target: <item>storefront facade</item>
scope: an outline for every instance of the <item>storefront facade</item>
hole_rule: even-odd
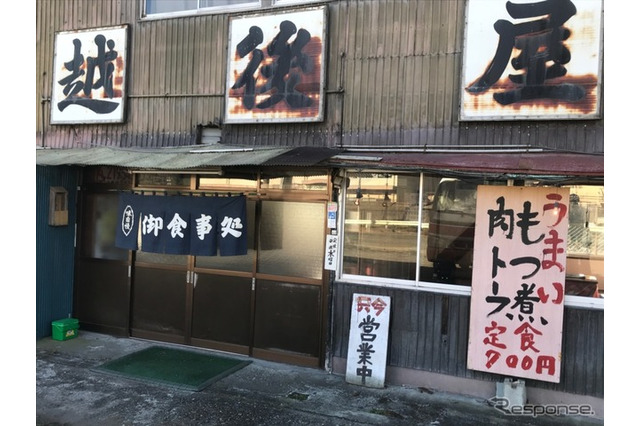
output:
[[[563,46],[577,63],[585,48],[595,49],[597,61],[573,69],[565,54],[549,59],[556,64],[534,86],[513,75],[506,87],[496,64],[474,68],[471,51],[484,58],[475,44],[482,23],[522,18],[479,13],[475,1],[249,1],[237,6],[145,0],[63,3],[38,1],[38,71],[42,78],[36,137],[40,195],[71,169],[78,183],[68,208],[72,222],[39,228],[39,241],[47,241],[62,226],[76,226],[74,261],[65,263],[75,316],[83,329],[207,348],[346,373],[353,294],[390,297],[391,307],[386,380],[490,398],[505,375],[468,368],[472,300],[477,195],[486,187],[548,188],[566,208],[566,244],[562,250],[561,358],[558,381],[526,379],[530,402],[562,401],[590,405],[600,415],[604,398],[604,121],[602,93],[601,3],[592,14],[584,2],[525,18],[550,30],[548,17],[561,14],[568,29],[591,28],[589,40]],[[240,200],[245,210],[236,232],[246,241],[239,251],[225,251],[221,234],[214,252],[152,247],[145,243],[147,229],[141,222],[134,230],[134,246],[126,248],[116,242],[126,194],[138,197],[148,206],[185,206],[195,200],[209,206]],[[96,71],[112,77],[93,84],[103,95],[97,98],[87,86],[85,59],[91,58]],[[172,219],[198,216],[161,207],[165,233]],[[138,219],[149,220],[157,207],[144,207]],[[38,307],[43,325],[55,314]],[[223,212],[212,214],[220,227],[229,216]],[[50,267],[38,261],[38,276],[51,273]],[[524,30],[513,37],[516,50],[527,34]],[[104,50],[82,50],[94,44]],[[545,87],[545,80],[563,80]]]
[[[234,179],[207,174],[139,173],[127,174],[126,178],[136,180],[131,193],[140,195],[144,203],[157,202],[161,207],[170,201],[184,207],[190,202],[220,203],[239,202],[246,209],[237,232],[246,235],[245,248],[238,253],[226,253],[222,247],[212,253],[194,254],[188,250],[168,252],[146,248],[143,240],[136,251],[120,248],[115,241],[114,224],[120,221],[119,201],[122,191],[98,189],[88,181],[85,186],[79,249],[76,265],[75,300],[78,314],[86,329],[155,340],[191,345],[305,365],[318,367],[324,354],[328,277],[322,266],[326,220],[324,214],[329,197],[329,176],[326,170],[318,169],[311,176],[306,174],[271,177],[269,172],[260,172],[261,179],[247,177]]]

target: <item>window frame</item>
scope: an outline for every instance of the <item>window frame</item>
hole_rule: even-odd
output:
[[[414,290],[453,295],[471,296],[471,285],[467,286],[456,284],[440,283],[428,281],[421,281],[417,273],[415,280],[360,275],[354,274],[345,274],[343,269],[346,209],[347,195],[347,179],[345,179],[340,188],[340,202],[343,207],[339,209],[338,233],[339,239],[339,254],[336,267],[335,281],[339,283],[352,283],[380,287],[409,289]],[[565,306],[575,308],[582,308],[598,310],[604,310],[604,298],[600,298],[570,295],[565,295]],[[420,172],[409,172],[377,170],[378,173],[406,174],[419,175],[419,202],[422,206],[424,199],[424,179],[428,176],[438,176],[437,174]],[[422,224],[424,219],[421,208],[419,210],[418,223]],[[347,176],[358,173],[358,170],[348,169]],[[419,253],[420,238],[418,238],[416,243]],[[591,184],[595,186],[605,185],[596,183]],[[554,186],[550,182],[549,186]]]
[[[160,1],[158,0],[139,0],[141,5],[140,10],[140,20],[155,20],[204,15],[226,14],[249,11],[260,11],[260,10],[316,4],[317,3],[326,3],[327,0],[246,0],[247,3],[236,5],[226,5],[202,7],[198,5],[201,0],[196,0],[197,4],[195,9],[180,10],[169,12],[147,13],[147,2],[152,1]]]

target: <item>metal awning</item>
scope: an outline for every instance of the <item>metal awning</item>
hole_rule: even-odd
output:
[[[48,149],[44,148],[36,149],[36,165],[48,166],[74,165],[81,166],[117,166],[134,169],[155,170],[182,170],[205,169],[213,167],[236,166],[255,166],[262,165],[270,161],[274,165],[282,163],[288,165],[296,165],[291,160],[291,153],[295,152],[298,148],[284,147],[236,147],[220,145],[201,145],[197,146],[147,149],[139,148],[124,148],[102,147],[63,149]],[[309,153],[298,158],[299,165],[309,165],[325,159],[337,152],[324,152],[319,156]],[[277,159],[283,157],[283,162]]]
[[[476,152],[460,150],[455,152],[387,152],[358,151],[350,152],[346,150],[344,152],[331,158],[328,162],[332,167],[368,169],[384,169],[434,171],[441,173],[448,172],[453,175],[492,175],[543,176],[604,178],[604,156],[600,154],[590,154],[547,151],[522,151]]]
[[[266,161],[261,165],[270,166],[312,166],[324,161],[342,152],[342,149],[338,149],[322,147],[298,147],[290,150]]]
[[[375,169],[388,169],[414,171],[433,171],[441,174],[462,175],[500,175],[604,178],[604,155],[546,151],[506,151],[478,152],[463,150],[442,152],[353,150],[318,147],[236,147],[219,144],[149,149],[104,147],[61,149],[36,148],[36,164],[46,166],[76,165],[81,166],[117,166],[140,170],[204,170],[214,168],[234,166],[317,166],[340,168]]]

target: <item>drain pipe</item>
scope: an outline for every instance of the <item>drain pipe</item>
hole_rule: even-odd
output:
[[[40,103],[41,105],[41,115],[42,135],[41,146],[42,148],[46,147],[45,138],[46,131],[45,130],[45,103],[50,101],[50,97],[46,97],[44,94],[45,90],[45,80],[47,73],[45,70],[42,75],[43,76],[41,87],[42,95]]]
[[[45,130],[45,103],[51,101],[47,98],[43,97],[40,102],[41,106],[41,119],[42,131],[41,146],[42,148],[46,147],[45,138],[46,131]]]

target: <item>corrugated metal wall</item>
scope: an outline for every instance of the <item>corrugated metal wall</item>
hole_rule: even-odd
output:
[[[392,305],[389,335],[388,365],[493,382],[502,381],[502,376],[466,369],[470,300],[469,296],[458,296],[411,290],[375,287],[342,283],[337,283],[334,288],[333,346],[330,350],[334,356],[346,359],[348,355],[349,331],[353,293],[390,296]],[[527,386],[604,398],[604,311],[565,308],[563,331],[561,375],[559,384],[527,379]]]
[[[464,2],[448,1],[360,1],[350,3],[345,12],[336,18],[344,22],[344,35],[340,37],[346,54],[344,116],[344,130],[343,143],[347,145],[414,145],[456,143],[455,112],[457,105],[460,50],[464,18]]]
[[[73,313],[74,238],[75,234],[77,173],[75,168],[65,167],[48,167],[36,166],[36,237],[38,241],[36,245],[36,339],[51,335],[51,321],[64,318]],[[49,198],[50,186],[64,187],[68,192],[69,214],[69,224],[65,226],[48,226]]]
[[[329,6],[328,48],[325,121],[321,123],[234,125],[225,126],[223,136],[225,143],[250,145],[325,146],[358,146],[527,145],[590,153],[604,153],[604,120],[584,120],[459,122],[458,115],[461,64],[465,14],[465,0],[336,0],[323,2]],[[191,144],[196,142],[196,125],[220,122],[223,116],[229,15],[225,14],[146,21],[139,21],[139,0],[38,0],[37,5],[37,144],[53,147],[71,147],[96,145],[153,147]],[[128,119],[124,125],[49,125],[54,32],[124,24],[131,24],[128,78]]]

